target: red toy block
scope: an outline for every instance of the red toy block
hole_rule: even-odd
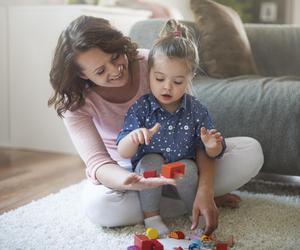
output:
[[[156,239],[152,240],[152,245],[151,248],[152,246],[151,250],[164,250],[164,249],[163,245],[157,240]]]
[[[135,235],[134,238],[134,245],[140,248],[138,249],[141,250],[152,250],[152,244],[153,246],[152,240],[151,240],[147,237],[144,235]]]
[[[170,163],[162,165],[161,170],[161,175],[167,178],[175,178],[177,176],[184,175],[185,168],[185,164],[181,162],[174,162]]]
[[[228,250],[228,245],[225,243],[218,242],[216,245],[216,250]]]
[[[156,177],[157,175],[157,174],[156,170],[145,170],[143,173],[144,178]]]

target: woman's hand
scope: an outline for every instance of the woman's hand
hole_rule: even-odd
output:
[[[160,124],[158,123],[156,123],[153,127],[149,129],[145,128],[139,128],[134,130],[130,133],[130,137],[132,142],[138,145],[143,144],[149,145],[152,137],[158,130],[160,128]]]
[[[142,176],[136,173],[130,173],[124,182],[124,189],[131,190],[137,190],[139,191],[144,189],[158,187],[164,185],[176,185],[176,181],[174,179],[161,177],[145,178]]]
[[[204,217],[205,221],[205,226],[203,234],[207,235],[211,235],[218,225],[218,210],[216,204],[215,204],[213,195],[203,190],[199,190],[197,194],[193,205],[192,218],[192,225],[191,229],[193,230],[198,226],[200,214]]]

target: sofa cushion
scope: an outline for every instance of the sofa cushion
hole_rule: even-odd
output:
[[[241,76],[225,79],[215,79],[207,77],[200,77],[194,80],[194,94],[198,97],[201,102],[207,106],[215,123],[216,127],[222,132],[225,137],[240,136],[249,136],[257,139],[261,144],[263,149],[265,160],[263,168],[263,172],[300,176],[300,89],[300,77],[283,77],[273,78],[253,76]]]
[[[257,71],[252,54],[251,48],[241,20],[238,14],[232,9],[228,7],[209,0],[191,0],[190,4],[195,17],[195,21],[198,27],[200,33],[199,50],[201,64],[200,65],[204,72],[209,76],[217,78],[223,78],[241,75],[252,74],[257,74]]]

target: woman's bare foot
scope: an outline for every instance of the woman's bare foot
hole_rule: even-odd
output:
[[[239,207],[239,202],[240,204],[241,199],[238,195],[232,194],[228,193],[230,194],[227,194],[220,196],[214,198],[215,202],[218,208],[219,207],[228,207],[234,209]]]

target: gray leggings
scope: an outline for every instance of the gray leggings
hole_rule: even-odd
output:
[[[185,164],[185,173],[182,179],[176,180],[176,187],[168,185],[161,187],[149,189],[144,190],[139,192],[139,195],[142,209],[144,212],[148,212],[159,211],[160,207],[160,201],[162,196],[178,199],[178,198],[182,200],[189,214],[191,214],[194,200],[196,195],[198,184],[198,168],[194,161],[186,159],[184,160],[179,160]],[[148,154],[143,157],[139,162],[135,170],[137,173],[142,174],[146,170],[155,169],[159,174],[161,166],[164,162],[163,157],[158,154]]]

